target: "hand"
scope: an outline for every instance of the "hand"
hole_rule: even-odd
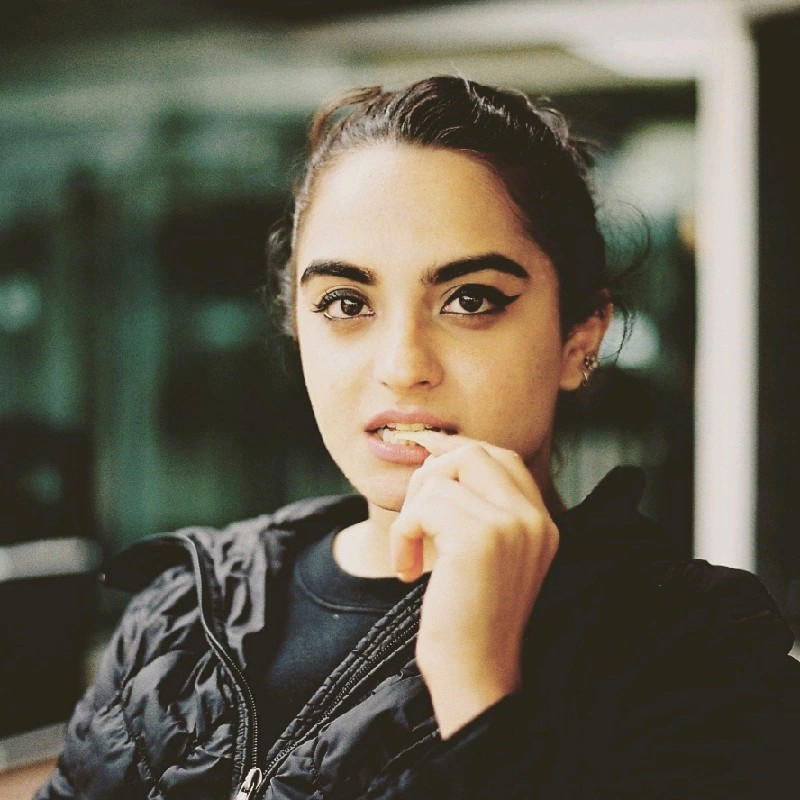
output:
[[[518,453],[462,436],[427,431],[402,433],[432,453],[412,475],[403,507],[391,528],[392,556],[395,569],[402,580],[413,581],[423,572],[423,539],[432,540],[437,556],[423,601],[416,653],[417,663],[430,692],[443,739],[488,707],[521,685],[521,646],[525,627],[540,589],[558,547],[558,531],[547,510],[535,481]]]

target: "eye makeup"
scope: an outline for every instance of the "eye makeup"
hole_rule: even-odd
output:
[[[508,295],[493,286],[478,284],[468,284],[457,288],[451,293],[441,310],[442,315],[453,316],[474,317],[500,314],[522,295]],[[323,313],[326,319],[333,321],[364,318],[374,316],[374,310],[366,314],[359,313],[364,306],[368,306],[368,301],[352,288],[338,287],[324,294],[320,300],[313,304],[311,310],[315,313]],[[330,308],[338,302],[341,315],[328,313]],[[453,303],[460,303],[460,310],[444,310]],[[489,308],[483,308],[485,303],[489,304]]]
[[[507,307],[518,299],[521,295],[508,295],[495,287],[478,284],[468,284],[459,288],[451,294],[443,309],[457,301],[461,302],[462,311],[442,312],[446,314],[460,316],[481,316],[487,314],[498,314],[503,312]],[[489,302],[493,306],[483,310],[476,310],[482,307],[484,302]],[[475,301],[478,303],[477,307],[471,309],[466,306],[474,305]]]
[[[347,314],[346,309],[354,310],[353,306],[363,307],[368,305],[367,301],[359,294],[352,289],[343,287],[341,288],[336,288],[326,293],[318,302],[314,303],[311,310],[315,313],[322,313],[327,319],[334,320],[361,318],[367,316],[371,316],[375,313],[365,314]],[[340,302],[340,309],[344,314],[344,316],[334,316],[327,313],[329,308],[336,302]]]

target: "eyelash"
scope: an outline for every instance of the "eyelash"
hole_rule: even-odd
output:
[[[514,302],[520,295],[507,295],[495,287],[476,284],[467,284],[454,291],[444,304],[443,308],[461,297],[478,297],[493,303],[494,307],[483,311],[471,312],[444,312],[447,316],[476,317],[504,312],[507,306]],[[366,300],[352,290],[344,288],[339,288],[326,293],[312,308],[313,313],[323,313],[326,319],[333,321],[341,321],[351,319],[361,319],[375,314],[359,314],[350,316],[336,317],[331,316],[325,312],[334,302],[345,299],[352,300],[363,305],[367,305]]]

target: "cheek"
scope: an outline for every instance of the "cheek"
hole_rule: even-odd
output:
[[[321,426],[330,419],[341,419],[342,408],[355,408],[351,395],[359,393],[359,376],[364,372],[357,363],[357,354],[340,347],[334,346],[323,337],[311,336],[309,331],[300,330],[299,337],[301,362],[305,384],[318,422]]]
[[[505,381],[520,389],[529,389],[542,385],[546,385],[559,378],[561,362],[561,346],[560,339],[554,320],[545,322],[534,316],[530,325],[520,325],[501,340],[492,342],[490,352],[483,365],[498,381]]]
[[[326,358],[325,350],[316,339],[301,328],[298,332],[298,338],[303,379],[316,413],[319,400],[324,400],[325,394],[320,390],[329,381],[332,368],[330,359]]]
[[[516,347],[495,351],[499,353],[509,353],[507,358],[494,357],[484,363],[484,369],[472,378],[473,385],[482,396],[482,405],[489,416],[505,426],[511,421],[517,425],[523,420],[529,420],[531,425],[538,429],[549,424],[554,411],[559,385],[561,369],[561,353],[559,344],[548,337],[538,338],[530,337],[524,342],[518,342]]]

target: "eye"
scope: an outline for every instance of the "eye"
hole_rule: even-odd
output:
[[[365,299],[350,289],[338,288],[327,293],[313,306],[312,311],[316,313],[323,313],[324,317],[330,320],[339,320],[352,319],[372,316],[374,312],[365,314],[359,313],[364,307],[368,307]],[[339,313],[330,313],[338,307]]]
[[[468,284],[457,289],[449,298],[442,309],[442,313],[466,316],[477,316],[487,314],[497,314],[503,312],[507,306],[514,302],[521,295],[507,295],[495,287],[477,284]],[[457,304],[456,308],[461,309],[448,311],[444,310],[452,304]]]

